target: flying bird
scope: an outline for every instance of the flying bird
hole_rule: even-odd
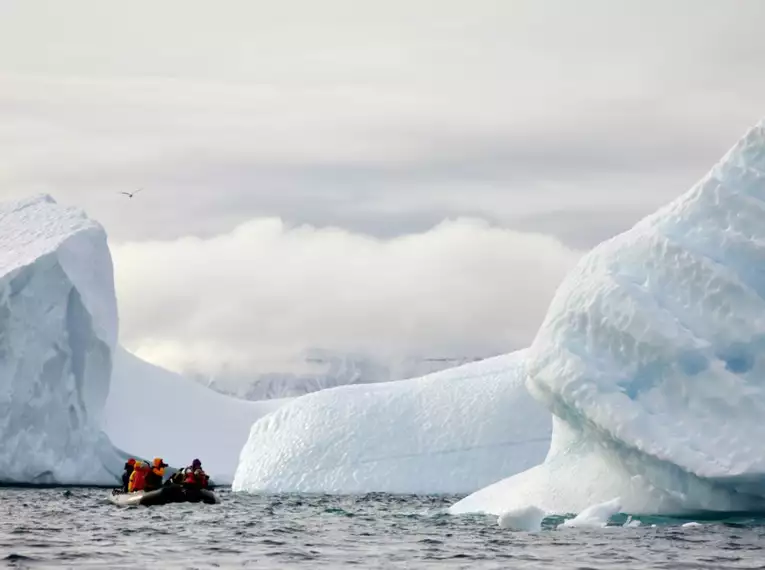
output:
[[[139,189],[133,192],[132,193],[123,191],[119,193],[125,195],[132,199],[134,196],[136,194],[142,191],[143,189],[144,188],[139,188]]]

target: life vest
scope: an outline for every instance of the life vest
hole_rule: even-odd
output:
[[[188,468],[186,471],[186,475],[184,481],[185,484],[191,485],[195,485],[201,487],[206,487],[207,480],[205,473],[200,469],[193,470],[195,469]]]
[[[145,486],[146,475],[148,471],[148,466],[142,466],[140,467],[136,467],[130,477],[129,492],[132,492],[144,490]]]
[[[194,470],[192,469],[187,469],[186,471],[186,475],[184,481],[185,484],[197,484],[196,475],[195,477]]]

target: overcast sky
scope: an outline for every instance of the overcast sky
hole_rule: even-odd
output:
[[[231,362],[244,371],[278,368],[310,347],[367,352],[392,358],[408,353],[494,353],[529,344],[560,279],[582,252],[685,191],[765,112],[765,4],[757,0],[581,1],[234,1],[0,0],[0,199],[45,192],[68,204],[81,206],[108,231],[115,259],[123,343],[147,357],[172,367],[211,370]],[[146,189],[131,201],[117,192]]]

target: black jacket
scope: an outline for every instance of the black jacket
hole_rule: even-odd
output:
[[[152,469],[146,474],[145,483],[145,490],[148,491],[159,489],[163,484],[163,477],[157,474]]]
[[[127,462],[124,467],[124,472],[122,476],[123,489],[124,493],[128,491],[130,477],[134,469],[133,465]]]

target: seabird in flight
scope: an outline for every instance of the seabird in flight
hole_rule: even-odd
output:
[[[122,191],[120,194],[123,194],[127,196],[132,199],[134,196],[136,194],[143,190],[143,188],[139,188],[139,189],[131,193]]]

